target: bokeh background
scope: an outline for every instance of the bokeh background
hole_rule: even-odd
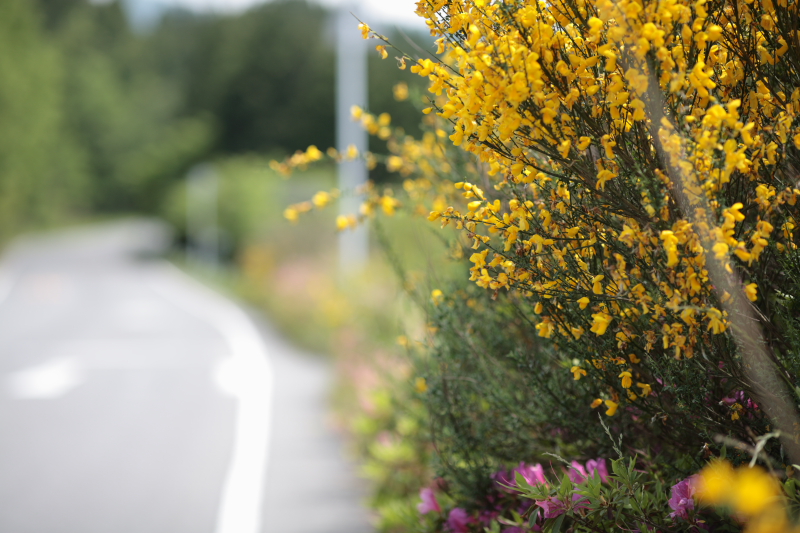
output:
[[[324,426],[342,435],[361,473],[383,487],[388,479],[414,507],[421,470],[415,454],[386,438],[385,429],[397,423],[414,432],[412,420],[389,405],[387,382],[413,379],[401,354],[409,338],[424,330],[424,318],[405,291],[443,261],[428,252],[439,242],[423,219],[402,215],[374,222],[369,228],[370,256],[354,275],[342,274],[337,259],[336,207],[312,212],[293,225],[281,215],[286,206],[337,186],[336,163],[324,161],[287,179],[270,169],[269,163],[316,144],[322,150],[335,145],[336,2],[227,0],[0,0],[0,247],[70,228],[104,228],[129,220],[146,220],[170,231],[156,231],[154,250],[181,268],[265,317],[289,346],[312,353],[337,370],[333,391],[310,379],[313,397],[325,396]],[[418,135],[426,80],[399,68],[393,57],[382,61],[373,44],[368,49],[368,107],[372,113],[388,113],[407,134]],[[432,41],[409,0],[375,0],[351,4],[351,11],[416,58],[432,48]],[[25,431],[36,425],[39,429],[7,441],[14,450],[64,437],[109,440],[110,431],[93,425],[77,407],[74,415],[82,427],[51,411],[40,420],[13,401],[0,404]],[[205,208],[214,226],[213,258],[187,252],[193,243],[186,219],[191,220],[192,176],[214,175],[213,197]],[[18,471],[34,501],[51,510],[51,503],[37,499],[36,491],[59,475],[39,458],[29,458],[42,475],[39,481],[21,466]],[[32,361],[25,350],[15,349],[15,359],[2,359],[4,372],[23,372]],[[402,181],[380,164],[369,172],[378,187]],[[91,278],[92,263],[72,265],[76,270],[57,279]],[[89,529],[103,525],[73,504],[64,516],[82,515]],[[19,464],[20,452],[2,449],[0,463]],[[19,498],[23,491],[10,477],[3,494]],[[63,419],[61,436],[48,433],[52,416]],[[409,98],[395,99],[397,84],[407,84]],[[369,150],[382,153],[385,142],[371,137]],[[7,506],[0,508],[0,523],[11,524]],[[109,511],[109,528],[122,515]],[[161,247],[165,233],[171,235],[171,245]],[[100,504],[107,489],[96,490]],[[46,268],[58,268],[55,255]],[[372,496],[379,505],[383,497],[380,491]],[[121,405],[126,409],[136,404],[126,399]],[[48,333],[37,330],[33,342]],[[12,283],[11,298],[21,289]],[[351,31],[359,33],[354,17]]]

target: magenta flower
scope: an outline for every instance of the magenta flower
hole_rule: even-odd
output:
[[[602,482],[607,482],[609,475],[606,464],[606,460],[603,458],[599,458],[595,460],[590,459],[586,464],[586,469],[588,473],[588,476],[593,476],[596,471],[598,473]]]
[[[541,464],[527,465],[523,462],[521,462],[518,467],[513,470],[514,473],[520,473],[527,482],[531,485],[542,484],[546,483],[546,479],[544,474],[544,470]]]
[[[507,487],[516,487],[516,473],[521,474],[526,481],[531,485],[546,483],[546,479],[544,473],[544,469],[541,464],[529,465],[521,461],[520,464],[511,471],[503,470],[498,471],[492,475],[492,479],[497,483],[504,492],[513,492]]]
[[[498,484],[500,489],[506,492],[510,492],[507,487],[512,487],[516,485],[513,472],[514,471],[510,472],[506,470],[501,470],[496,472],[491,476],[494,481]]]
[[[449,531],[452,533],[468,533],[469,516],[464,509],[456,507],[450,511],[448,518],[446,523]]]
[[[545,500],[535,500],[535,504],[543,510],[545,519],[553,518],[565,513],[566,505],[557,498],[549,498]]]
[[[426,514],[432,511],[438,513],[442,511],[442,510],[436,498],[434,491],[430,488],[424,488],[420,491],[421,503],[416,507],[421,514]]]
[[[572,461],[571,465],[568,469],[568,475],[573,483],[581,483],[586,480],[587,474],[586,470],[583,465],[576,461]]]
[[[668,503],[673,512],[669,514],[671,518],[679,517],[687,521],[688,517],[688,511],[694,509],[694,502],[693,497],[695,492],[696,482],[696,476],[691,476],[683,480],[671,487],[671,497]]]

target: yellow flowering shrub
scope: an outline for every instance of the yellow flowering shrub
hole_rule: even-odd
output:
[[[457,296],[440,287],[435,313],[445,321],[447,308],[495,310],[520,337],[518,353],[528,349],[532,364],[558,368],[570,381],[563,403],[582,401],[586,424],[602,413],[639,449],[656,446],[667,456],[717,449],[713,438],[721,433],[746,442],[776,426],[785,433],[783,442],[769,441],[764,451],[776,461],[799,460],[795,426],[800,369],[800,221],[800,41],[797,0],[420,0],[416,7],[437,40],[436,56],[415,59],[403,54],[401,64],[429,81],[425,137],[414,140],[390,128],[382,132],[378,119],[357,109],[356,117],[373,133],[387,139],[391,156],[366,156],[405,177],[402,190],[373,192],[358,217],[367,218],[390,196],[399,208],[425,212],[432,222],[455,229],[460,239],[451,254],[469,265],[469,280],[485,291],[488,300],[475,307],[452,305]],[[780,412],[764,390],[783,399],[791,412]],[[431,398],[447,383],[428,379],[426,387]],[[547,357],[533,347],[532,338],[552,349]],[[365,37],[384,38],[363,26]],[[464,369],[475,353],[464,352]]]
[[[626,405],[663,420],[687,406],[678,382],[698,373],[710,384],[690,393],[712,395],[711,424],[716,432],[742,417],[732,404],[716,405],[736,387],[754,393],[735,369],[740,359],[729,331],[731,312],[752,304],[762,320],[770,354],[778,358],[792,349],[775,333],[764,299],[786,284],[781,257],[796,257],[800,156],[800,64],[795,57],[799,35],[789,22],[797,16],[797,1],[589,0],[530,1],[423,0],[416,7],[437,39],[439,59],[418,59],[410,70],[430,79],[430,112],[440,117],[436,132],[446,131],[451,142],[472,156],[476,169],[451,185],[456,191],[439,192],[430,218],[456,227],[472,245],[470,279],[489,291],[508,291],[530,308],[538,336],[554,340],[562,351],[586,360],[570,369],[578,380],[587,370],[614,407]],[[391,166],[408,173],[447,163],[432,147],[426,157],[415,152],[424,142],[405,142]],[[704,362],[676,365],[674,361],[699,357]],[[463,197],[442,206],[454,192]]]

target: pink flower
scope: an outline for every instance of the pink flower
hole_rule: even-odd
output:
[[[514,477],[514,473],[506,470],[501,470],[496,472],[491,476],[500,489],[506,492],[512,492],[507,488],[517,485]]]
[[[456,507],[450,511],[446,524],[451,533],[468,533],[469,516],[464,509]]]
[[[568,469],[568,475],[573,483],[581,483],[586,480],[587,474],[586,470],[583,465],[576,461],[572,461],[571,465]]]
[[[591,460],[587,461],[586,465],[586,469],[588,473],[588,476],[593,476],[596,471],[598,473],[602,482],[607,482],[609,475],[606,465],[606,460],[603,458],[599,458],[595,460]]]
[[[493,474],[492,478],[500,487],[500,489],[506,492],[512,492],[506,487],[516,487],[516,473],[521,474],[526,481],[531,485],[535,485],[541,483],[546,483],[546,479],[544,475],[544,470],[541,464],[531,465],[522,462],[511,471],[501,470]]]
[[[671,518],[679,517],[687,521],[688,517],[688,511],[694,509],[694,502],[693,497],[695,492],[696,482],[696,476],[691,476],[683,480],[671,487],[671,497],[668,503],[673,512],[669,514]]]
[[[564,513],[566,508],[564,503],[557,498],[549,498],[545,500],[535,500],[535,504],[543,510],[545,519],[557,517]]]
[[[416,507],[421,514],[426,514],[432,511],[439,513],[442,510],[436,498],[434,491],[430,488],[424,488],[420,491],[421,503]]]
[[[542,484],[546,483],[546,479],[544,474],[544,470],[541,464],[527,465],[523,462],[521,462],[518,467],[513,470],[514,473],[520,473],[527,482],[531,485]]]

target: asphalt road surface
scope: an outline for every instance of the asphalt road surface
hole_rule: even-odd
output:
[[[297,352],[235,305],[156,257],[168,244],[164,227],[141,219],[23,239],[7,250],[0,265],[0,533],[358,533],[370,531],[361,484],[344,456],[341,444],[326,423],[326,397],[331,370],[319,359]]]

